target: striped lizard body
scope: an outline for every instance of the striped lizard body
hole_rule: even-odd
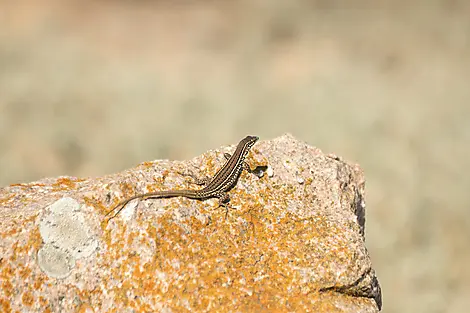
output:
[[[211,198],[218,198],[219,202],[219,206],[223,206],[227,208],[226,204],[230,199],[227,193],[230,189],[234,187],[243,170],[249,168],[245,162],[245,160],[251,148],[257,141],[260,138],[256,136],[247,136],[240,141],[236,148],[235,152],[231,155],[225,154],[227,161],[222,167],[209,181],[204,188],[197,190],[191,190],[187,189],[181,190],[175,190],[159,191],[135,195],[122,201],[106,214],[106,216],[118,209],[118,210],[108,221],[118,215],[127,204],[131,201],[139,198],[152,199],[176,197],[184,197],[192,199],[203,200]]]

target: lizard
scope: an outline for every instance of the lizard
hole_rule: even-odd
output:
[[[119,203],[108,212],[105,216],[106,217],[117,209],[118,210],[108,221],[117,216],[130,201],[140,198],[150,199],[154,199],[176,197],[185,197],[190,199],[203,200],[211,198],[218,198],[219,202],[219,207],[224,206],[227,210],[227,203],[231,200],[227,192],[235,186],[241,174],[244,169],[250,171],[249,167],[245,160],[252,146],[258,141],[259,137],[255,136],[245,136],[238,144],[233,155],[226,153],[224,155],[228,161],[220,168],[212,178],[203,180],[198,180],[197,184],[205,185],[202,189],[196,190],[185,189],[181,190],[168,190],[158,191],[140,194],[127,198]]]

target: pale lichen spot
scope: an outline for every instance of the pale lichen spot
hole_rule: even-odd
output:
[[[267,173],[268,177],[273,177],[274,175],[274,171],[272,167],[273,166],[268,165],[267,169]]]
[[[75,266],[75,258],[71,254],[56,247],[48,243],[43,246],[38,252],[38,263],[42,271],[46,273],[48,276],[56,278],[64,278],[70,275],[71,271]]]
[[[92,232],[84,213],[80,211],[80,206],[78,202],[71,198],[66,197],[60,199],[51,205],[45,216],[41,219],[39,229],[44,245],[38,252],[38,261],[39,265],[44,272],[53,277],[60,278],[67,276],[74,266],[76,259],[87,257],[91,255],[97,248],[98,242]]]

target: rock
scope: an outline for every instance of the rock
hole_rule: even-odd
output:
[[[237,184],[230,192],[230,208],[227,215],[216,199],[201,201],[182,198],[135,200],[108,222],[104,215],[124,197],[155,190],[194,188],[181,173],[190,172],[205,176],[213,175],[225,160],[222,152],[233,151],[233,147],[207,153],[188,162],[166,161],[146,162],[130,170],[100,178],[82,179],[71,177],[51,178],[32,183],[13,185],[0,189],[0,311],[55,312],[182,312],[251,312],[255,311],[326,312],[378,312],[381,307],[381,290],[364,243],[364,178],[361,169],[299,141],[288,134],[274,140],[258,142],[253,148],[247,161],[256,174],[244,172]]]

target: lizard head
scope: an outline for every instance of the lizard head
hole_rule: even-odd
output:
[[[259,137],[257,136],[246,136],[245,138],[241,140],[240,144],[242,144],[248,148],[249,149],[258,141]]]

